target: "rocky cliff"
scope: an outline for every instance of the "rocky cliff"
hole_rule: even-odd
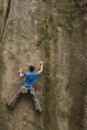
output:
[[[87,76],[87,46],[86,42],[87,38],[87,0],[49,0],[51,1],[43,0],[10,0],[6,1],[2,0],[0,2],[0,63],[0,82],[1,80],[0,89],[0,129],[3,130],[65,130],[87,130],[87,82],[86,80]],[[34,110],[31,99],[28,97],[23,95],[13,111],[11,111],[6,108],[6,104],[10,99],[18,90],[23,82],[23,79],[20,79],[18,73],[19,68],[23,68],[25,72],[30,64],[36,65],[36,71],[40,69],[39,63],[42,59],[44,63],[44,72],[39,76],[34,85],[35,90],[40,102],[43,109],[43,113],[39,114]]]

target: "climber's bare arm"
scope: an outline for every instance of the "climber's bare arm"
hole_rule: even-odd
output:
[[[21,77],[25,76],[24,75],[22,71],[22,69],[20,69],[19,72],[19,76]]]
[[[38,72],[39,74],[43,72],[43,62],[41,60],[40,65],[40,70]]]

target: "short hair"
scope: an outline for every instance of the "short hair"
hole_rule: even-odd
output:
[[[30,72],[33,72],[35,68],[34,66],[30,65],[29,68]]]

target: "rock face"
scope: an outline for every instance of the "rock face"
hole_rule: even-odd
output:
[[[82,0],[49,0],[51,1],[43,0],[10,0],[6,1],[2,0],[0,2],[0,56],[0,82],[1,80],[0,89],[0,129],[3,130],[65,130],[87,130],[87,91],[87,80],[86,82],[87,74],[87,50],[86,40],[87,30],[87,0],[80,1]],[[25,72],[30,64],[36,65],[36,71],[40,69],[39,63],[42,59],[44,63],[44,72],[39,76],[34,85],[35,90],[40,102],[43,109],[43,113],[39,114],[35,112],[30,97],[23,95],[13,111],[9,111],[6,107],[6,104],[10,99],[18,90],[23,82],[23,79],[20,79],[18,73],[19,68],[23,68]]]

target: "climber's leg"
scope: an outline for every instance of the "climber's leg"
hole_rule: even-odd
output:
[[[22,93],[24,93],[24,87],[22,86],[19,90],[12,98],[8,103],[8,106],[12,107],[16,106],[15,105]]]
[[[30,89],[30,94],[32,98],[35,109],[36,110],[40,112],[42,112],[40,104],[35,92],[33,87],[31,88]]]

